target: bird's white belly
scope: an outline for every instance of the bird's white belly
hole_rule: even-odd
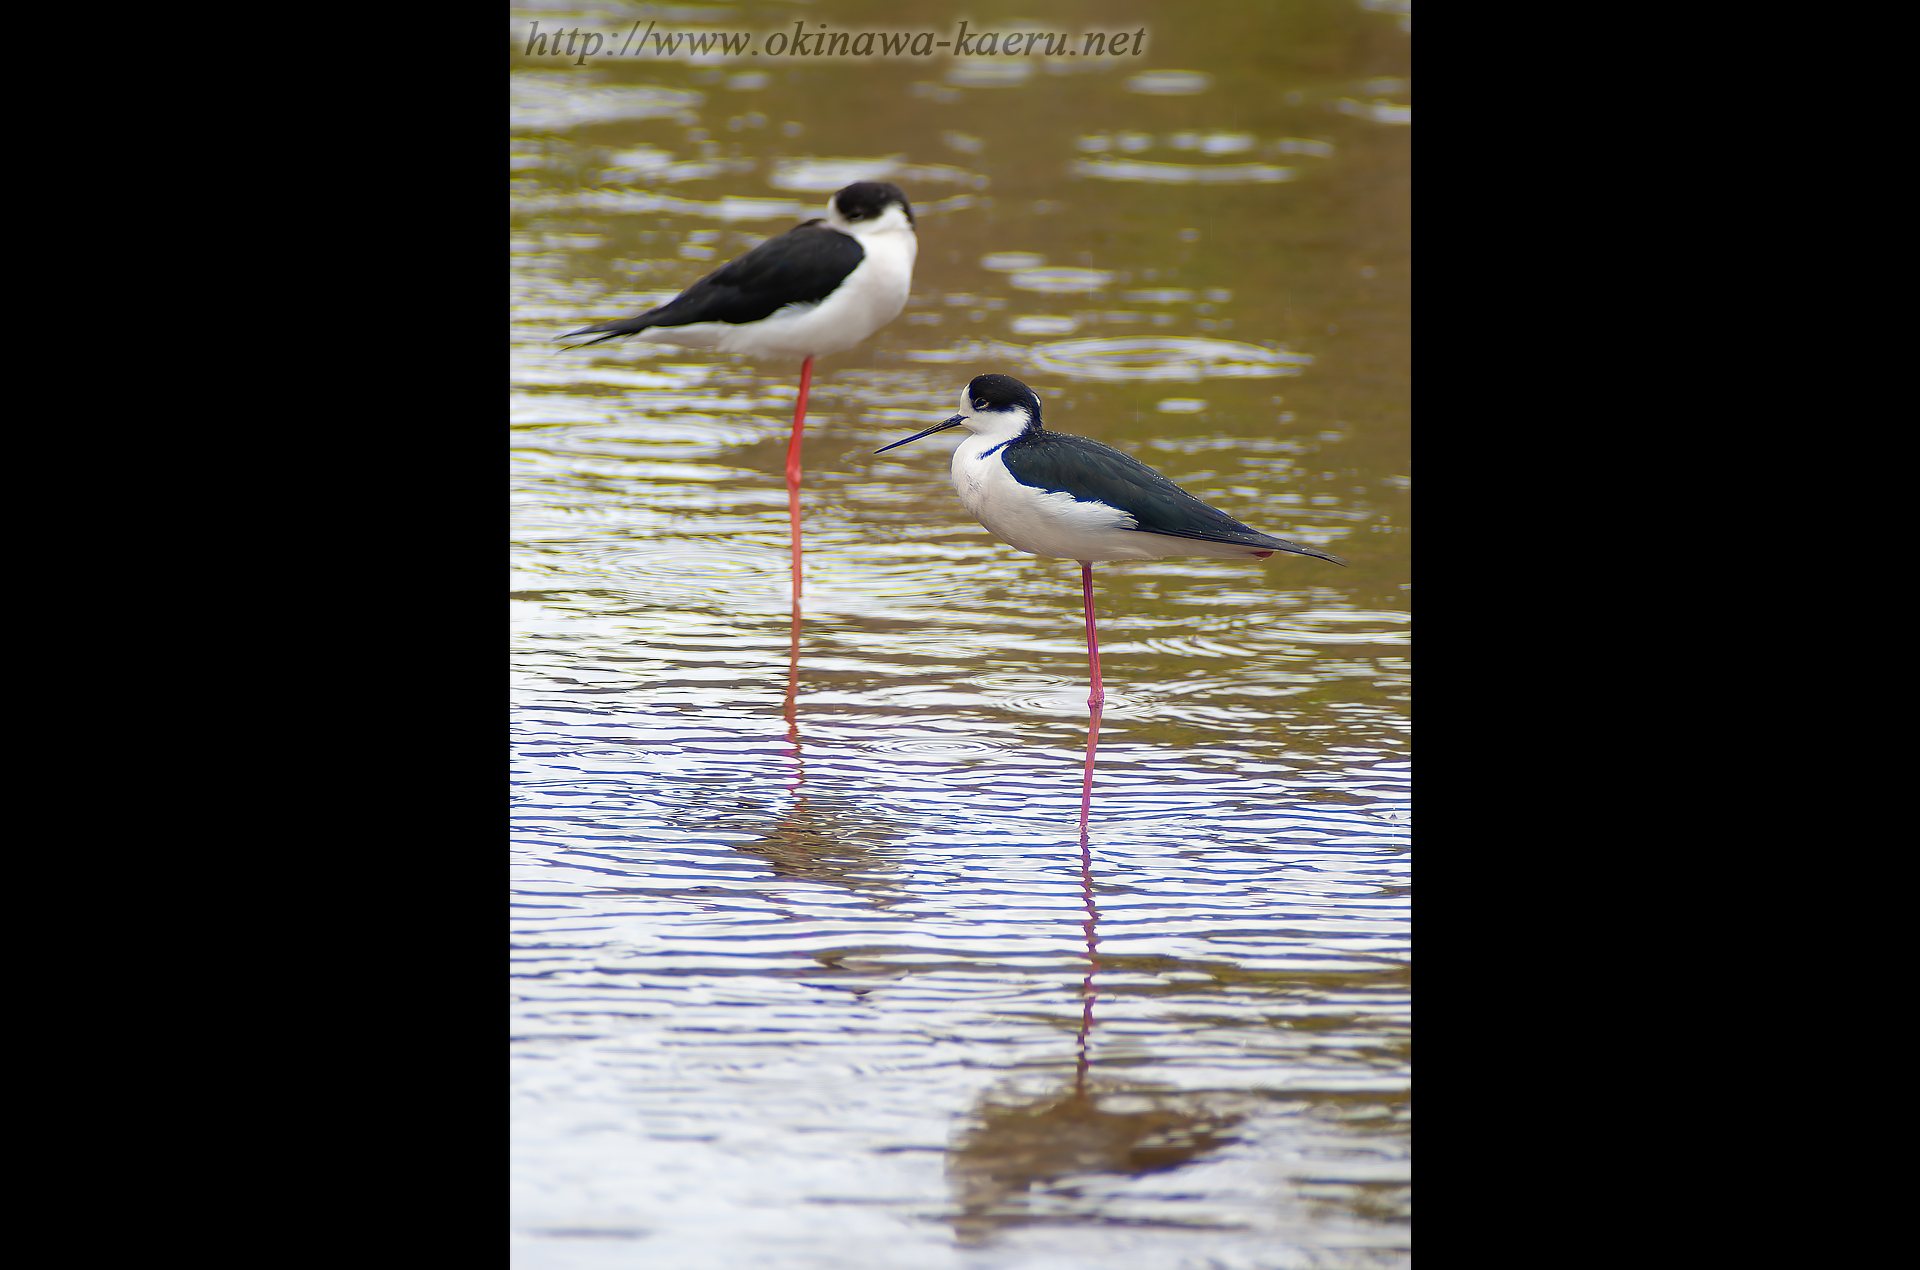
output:
[[[1043,557],[1092,561],[1149,560],[1182,553],[1178,544],[1170,553],[1164,546],[1174,540],[1131,531],[1136,519],[1123,511],[1093,502],[1080,502],[1065,492],[1044,492],[1017,482],[996,454],[980,457],[981,452],[996,447],[995,439],[971,436],[954,452],[953,479],[962,502],[990,533],[1018,549]]]
[[[872,234],[861,238],[866,257],[831,296],[819,304],[789,305],[757,323],[737,325],[713,322],[647,329],[640,337],[653,342],[768,358],[801,359],[839,353],[861,342],[899,314],[909,293],[917,243],[911,231]]]

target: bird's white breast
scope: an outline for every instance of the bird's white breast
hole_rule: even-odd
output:
[[[1131,531],[1137,520],[1126,512],[1094,502],[1082,502],[1063,492],[1047,492],[1019,483],[1001,460],[999,447],[1006,438],[988,433],[970,434],[954,452],[951,474],[962,504],[993,534],[1015,548],[1043,557],[1091,561],[1148,560],[1180,553],[1163,549],[1168,540]]]

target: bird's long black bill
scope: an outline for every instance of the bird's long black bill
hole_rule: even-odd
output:
[[[876,455],[944,430],[961,425],[964,421],[965,416],[957,415],[941,423],[875,451]]]

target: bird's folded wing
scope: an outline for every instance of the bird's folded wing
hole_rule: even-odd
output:
[[[1223,513],[1213,509],[1131,456],[1089,439],[1043,431],[1005,449],[1006,466],[1021,483],[1050,492],[1064,492],[1081,501],[1100,502],[1131,514],[1142,531],[1229,542],[1265,537]]]
[[[1081,501],[1099,502],[1126,512],[1136,520],[1133,530],[1180,538],[1241,545],[1308,555],[1343,563],[1338,557],[1262,533],[1211,507],[1129,455],[1089,439],[1042,431],[1004,450],[1008,469],[1024,484],[1050,492],[1064,492]]]
[[[683,326],[704,322],[742,324],[763,320],[788,304],[817,302],[825,298],[861,263],[866,253],[856,238],[824,226],[816,219],[766,241],[693,284],[673,300],[634,317],[598,324],[559,337],[603,333],[601,339],[586,342],[592,344],[657,327]]]
[[[697,282],[678,298],[647,315],[650,325],[677,326],[700,322],[748,323],[763,320],[790,303],[816,303],[826,298],[863,260],[866,252],[857,239],[827,227],[808,223],[769,240]]]

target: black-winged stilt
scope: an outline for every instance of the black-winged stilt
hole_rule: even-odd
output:
[[[793,590],[796,600],[801,591],[799,490],[802,434],[814,358],[850,349],[899,314],[908,296],[917,247],[913,213],[904,193],[892,183],[862,181],[838,190],[827,203],[826,213],[762,243],[698,281],[669,302],[632,318],[589,326],[559,338],[598,333],[601,338],[571,347],[583,347],[623,336],[637,336],[645,341],[771,358],[802,358],[800,385],[786,463],[792,543]]]
[[[1188,556],[1264,559],[1280,551],[1345,564],[1338,556],[1258,532],[1206,504],[1129,455],[1093,440],[1043,428],[1039,398],[1024,383],[1003,374],[976,376],[962,392],[960,414],[875,452],[880,453],[950,428],[964,427],[972,434],[953,451],[952,478],[963,504],[987,530],[1017,549],[1044,557],[1078,560],[1081,566],[1090,672],[1090,725],[1081,814],[1083,835],[1088,817],[1093,759],[1104,698],[1092,597],[1092,563]]]

